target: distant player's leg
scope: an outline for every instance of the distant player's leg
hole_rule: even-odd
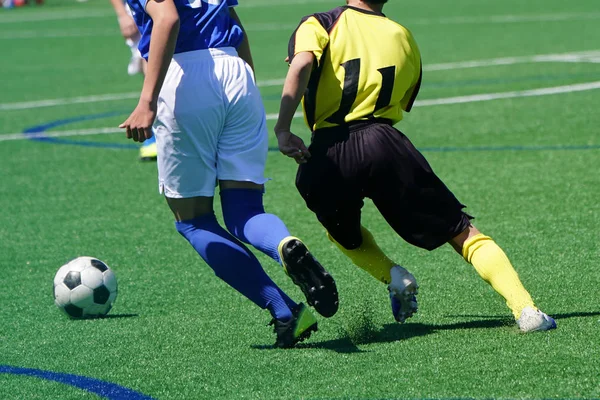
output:
[[[157,161],[157,148],[156,139],[154,135],[152,138],[145,140],[142,144],[139,150],[139,157],[140,161]]]
[[[142,35],[138,34],[132,37],[126,39],[125,43],[129,48],[131,52],[130,60],[128,64],[127,71],[130,76],[135,75],[139,73],[145,72],[144,69],[145,60],[142,57],[138,49],[138,45]],[[125,10],[129,16],[129,17],[133,18],[129,5],[125,2]]]
[[[268,137],[265,114],[259,92],[253,80],[252,72],[241,59],[230,59],[227,66],[240,78],[226,86],[225,92],[229,103],[225,127],[219,139],[217,166],[220,181],[223,216],[228,230],[238,239],[253,246],[276,261],[281,263],[293,282],[300,287],[310,304],[323,316],[329,317],[335,314],[338,308],[338,295],[334,280],[309,251],[307,247],[300,239],[293,237],[279,217],[265,212],[263,205],[263,196],[265,179],[264,172],[268,150]]]
[[[537,309],[530,295],[521,282],[509,259],[503,251],[491,238],[480,233],[474,226],[470,226],[449,242],[462,256],[467,262],[471,263],[482,279],[491,285],[493,289],[505,299],[507,305],[512,312],[519,327],[523,332],[541,331],[556,328],[556,323],[553,319]]]

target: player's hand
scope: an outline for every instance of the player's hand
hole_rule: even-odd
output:
[[[294,159],[298,164],[303,164],[307,162],[311,155],[308,149],[301,138],[297,136],[291,132],[286,130],[276,131],[276,135],[278,142],[278,146],[281,153],[289,157]]]
[[[142,142],[152,137],[152,127],[156,114],[156,104],[149,103],[140,101],[140,102],[136,108],[128,118],[123,123],[119,125],[119,128],[125,128],[127,138],[137,142]]]
[[[139,35],[139,31],[137,26],[133,18],[128,15],[124,15],[119,17],[118,21],[122,36],[126,39],[134,39]]]

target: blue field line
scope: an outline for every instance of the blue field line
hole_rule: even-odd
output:
[[[85,115],[64,119],[58,120],[43,124],[38,125],[25,129],[23,132],[30,140],[49,143],[67,145],[73,145],[85,147],[119,149],[138,149],[140,146],[132,143],[123,144],[115,143],[104,143],[57,138],[44,136],[39,134],[55,127],[61,126],[76,122],[87,121],[117,116],[126,114],[126,112],[120,111],[112,111],[96,114]]]
[[[63,119],[57,120],[50,122],[38,125],[28,128],[23,131],[24,134],[28,134],[41,133],[46,131],[52,128],[65,125],[76,122],[86,121],[99,119],[122,115],[126,113],[122,111],[111,111],[97,114],[93,114],[85,115]]]
[[[17,367],[5,365],[0,365],[0,373],[33,377],[57,382],[81,389],[103,397],[109,400],[155,400],[151,397],[140,393],[122,386],[112,383],[92,378],[77,375],[40,370],[36,369]]]
[[[427,147],[419,148],[419,151],[424,152],[468,152],[491,151],[539,151],[548,150],[552,151],[569,150],[589,150],[600,149],[600,144],[598,145],[533,145],[529,146],[523,145],[486,146],[464,147]]]
[[[96,114],[85,115],[64,119],[58,120],[43,124],[38,125],[25,129],[22,133],[31,140],[55,144],[70,145],[97,148],[124,149],[128,150],[135,149],[139,149],[140,145],[131,143],[112,143],[84,141],[79,140],[48,137],[40,134],[52,128],[76,122],[87,121],[128,114],[128,112],[118,111],[112,111]],[[459,147],[423,147],[418,149],[422,152],[462,152],[503,151],[553,151],[576,150],[593,150],[600,149],[600,144],[596,145],[592,144],[590,145],[511,145],[489,146]],[[269,152],[277,152],[280,150],[276,147],[269,147]]]

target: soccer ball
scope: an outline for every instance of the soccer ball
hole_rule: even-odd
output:
[[[104,262],[92,257],[78,257],[63,265],[57,272],[54,279],[54,297],[56,306],[72,318],[86,318],[104,316],[109,312],[117,296],[117,282],[115,274]]]

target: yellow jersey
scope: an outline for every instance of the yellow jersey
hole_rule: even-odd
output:
[[[312,131],[322,128],[332,127],[353,121],[375,119],[388,119],[394,124],[401,120],[403,111],[410,111],[420,88],[422,72],[420,52],[412,35],[408,29],[380,14],[344,5],[324,13],[317,13],[304,17],[290,39],[288,53],[290,64],[295,55],[302,52],[312,52],[316,60],[302,103],[306,122]]]

